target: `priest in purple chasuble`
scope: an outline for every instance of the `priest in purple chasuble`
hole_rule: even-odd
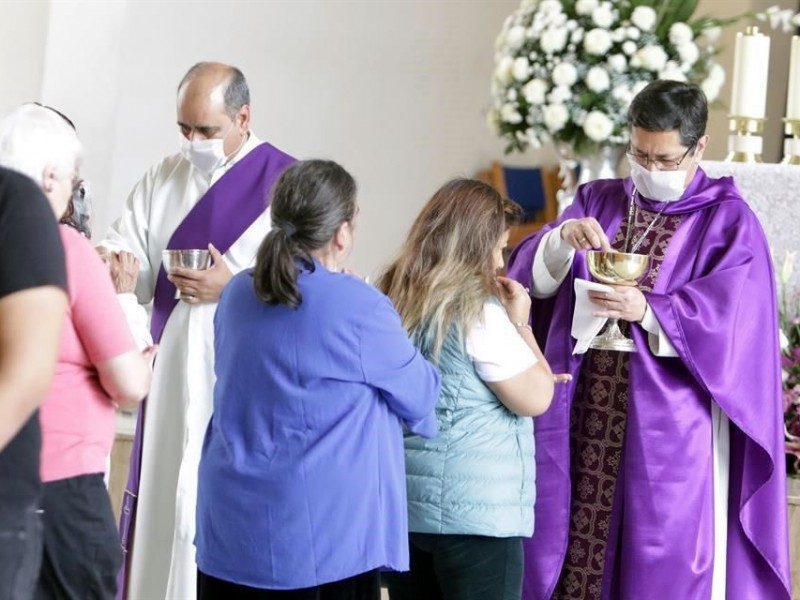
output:
[[[706,98],[697,86],[671,81],[656,81],[635,97],[629,110],[630,143],[627,152],[632,174],[629,178],[595,181],[580,187],[573,203],[556,222],[517,245],[509,261],[509,274],[532,289],[532,325],[555,372],[572,372],[573,382],[558,388],[549,412],[535,420],[537,473],[536,530],[525,546],[525,600],[566,599],[790,599],[782,408],[775,286],[769,249],[762,228],[731,178],[710,179],[698,165],[708,141]],[[612,249],[649,255],[648,269],[636,286],[611,286],[610,290],[591,291],[585,250]],[[619,318],[624,333],[635,341],[636,353],[587,349],[598,318]]]
[[[120,217],[111,227],[100,251],[126,250],[135,254],[141,263],[136,295],[140,304],[152,303],[151,334],[159,345],[151,390],[139,416],[120,528],[126,559],[118,596],[131,599],[195,598],[196,576],[194,542],[197,473],[201,448],[212,405],[214,353],[213,318],[220,292],[232,274],[252,265],[259,245],[271,226],[267,207],[271,186],[294,159],[269,144],[260,141],[250,129],[249,89],[241,72],[234,67],[215,63],[200,63],[191,68],[178,87],[177,117],[181,152],[168,157],[153,166],[135,186]],[[206,271],[184,271],[168,277],[162,266],[162,249],[210,249],[213,265]]]

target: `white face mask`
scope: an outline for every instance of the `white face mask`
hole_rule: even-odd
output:
[[[650,171],[628,156],[631,170],[631,177],[636,188],[641,195],[651,200],[663,202],[672,202],[680,199],[684,192],[687,170],[663,171]]]
[[[225,163],[227,157],[224,150],[224,140],[233,128],[234,122],[222,138],[203,139],[191,140],[180,134],[180,149],[182,156],[192,164],[195,168],[208,175],[212,174],[215,170]]]

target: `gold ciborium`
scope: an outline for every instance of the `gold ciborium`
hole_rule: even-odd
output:
[[[649,259],[647,255],[617,252],[593,251],[587,251],[588,269],[596,280],[604,284],[625,285],[636,286],[636,280],[644,274],[647,268]],[[624,336],[620,330],[617,318],[609,318],[608,324],[602,334],[594,338],[590,344],[590,348],[626,352],[637,352],[633,340]]]

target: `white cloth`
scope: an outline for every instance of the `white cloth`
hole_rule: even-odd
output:
[[[137,294],[132,293],[121,293],[117,294],[117,298],[122,308],[138,349],[143,350],[153,344],[152,336],[149,329],[149,321],[150,315],[148,310],[138,302]]]
[[[150,392],[146,403],[141,476],[133,551],[129,576],[128,599],[133,600],[183,600],[196,597],[196,575],[194,539],[197,474],[202,442],[211,411],[214,380],[213,321],[216,303],[206,303],[195,305],[179,302],[167,322],[161,339]],[[112,226],[106,239],[100,243],[110,249],[134,252],[141,264],[136,293],[140,302],[145,305],[152,300],[162,252],[176,228],[207,190],[234,164],[261,142],[252,134],[233,161],[217,170],[210,177],[199,172],[179,155],[167,157],[150,169],[133,189],[122,215]],[[269,211],[265,211],[225,253],[224,260],[233,273],[252,265],[258,246],[270,227]]]
[[[535,254],[532,267],[532,295],[537,298],[546,298],[554,295],[569,272],[574,258],[575,250],[565,241],[561,237],[561,230],[564,225],[572,220],[568,219],[545,235]],[[642,324],[643,328],[648,332],[648,340],[652,353],[657,356],[678,356],[668,337],[663,331],[656,318],[648,306]],[[584,353],[586,348],[579,352],[577,346],[574,353]]]
[[[537,363],[537,358],[531,349],[520,335],[515,325],[511,322],[505,309],[499,301],[493,298],[485,303],[480,317],[468,332],[466,339],[466,350],[480,379],[487,382],[494,382],[507,380],[525,371]]]
[[[572,337],[576,339],[576,344],[573,350],[573,354],[582,354],[587,351],[591,342],[598,334],[607,321],[607,317],[599,317],[592,314],[600,308],[590,300],[588,293],[592,291],[605,293],[613,291],[611,287],[598,283],[577,278],[574,282],[574,289],[576,296],[576,301],[571,330]]]

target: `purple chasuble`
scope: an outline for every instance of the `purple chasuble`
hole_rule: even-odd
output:
[[[700,168],[680,200],[665,206],[664,215],[681,215],[681,222],[669,243],[651,292],[644,295],[679,357],[655,357],[649,349],[646,332],[636,324],[629,330],[640,352],[630,355],[627,421],[618,481],[623,507],[613,563],[606,563],[603,598],[623,599],[653,597],[654,593],[680,598],[709,598],[714,558],[713,471],[710,402],[715,401],[730,421],[730,474],[727,555],[727,599],[790,598],[787,512],[782,409],[775,282],[769,248],[759,223],[730,178],[710,179]],[[570,512],[570,410],[584,355],[571,355],[575,343],[570,334],[574,304],[573,279],[591,279],[583,252],[579,252],[555,297],[533,301],[532,326],[554,371],[573,373],[573,382],[558,386],[550,410],[535,420],[537,475],[536,531],[525,543],[524,599],[549,600],[557,583],[567,549]],[[509,260],[508,274],[530,288],[534,254],[545,233],[565,220],[594,216],[612,240],[626,215],[633,185],[629,178],[596,181],[580,187],[574,201],[557,222],[518,244]],[[639,206],[655,212],[662,205],[638,198]]]
[[[267,143],[261,143],[233,165],[203,196],[191,210],[172,234],[165,249],[204,249],[211,243],[224,255],[268,206],[272,187],[282,173],[295,159]],[[126,596],[126,573],[134,535],[140,474],[146,403],[142,402],[140,408],[132,450],[128,480],[123,498],[120,521],[120,535],[125,558],[119,580],[118,599]],[[155,287],[150,329],[155,343],[159,342],[168,318],[178,301],[175,297],[176,287],[167,278],[167,274],[161,264]]]

